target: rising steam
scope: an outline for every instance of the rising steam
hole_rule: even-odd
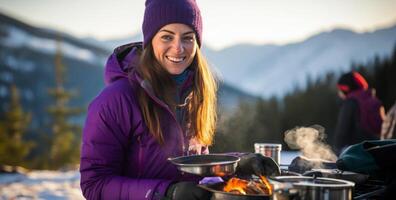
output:
[[[288,145],[291,149],[299,149],[304,157],[311,159],[323,160],[332,161],[336,161],[337,157],[332,151],[330,146],[324,143],[324,139],[326,138],[326,134],[324,132],[324,128],[318,125],[315,125],[310,127],[297,127],[291,130],[286,131],[284,140]]]

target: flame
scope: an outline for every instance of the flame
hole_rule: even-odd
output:
[[[260,179],[264,185],[265,185],[268,190],[268,195],[272,195],[272,190],[273,190],[272,186],[269,182],[267,178],[264,176],[260,176]]]
[[[226,192],[233,192],[237,191],[238,193],[246,195],[246,191],[245,190],[247,186],[248,182],[248,181],[236,178],[231,178],[227,183],[225,187],[222,189]]]
[[[264,176],[260,176],[260,180],[255,181],[253,180],[249,181],[237,178],[231,178],[227,183],[223,189],[223,191],[237,194],[241,194],[245,195],[250,194],[257,194],[272,195],[272,186],[269,182],[267,178]]]

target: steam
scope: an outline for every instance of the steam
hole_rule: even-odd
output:
[[[311,159],[336,162],[337,156],[333,153],[330,146],[324,143],[324,139],[326,138],[325,129],[321,126],[315,125],[310,127],[297,127],[291,130],[286,131],[284,140],[288,145],[291,149],[299,149],[304,157]]]

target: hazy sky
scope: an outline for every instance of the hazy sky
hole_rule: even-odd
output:
[[[256,44],[269,43],[282,44],[302,40],[318,32],[325,30],[330,30],[335,27],[349,28],[359,32],[373,30],[377,28],[389,26],[396,23],[396,0],[345,0],[341,1],[329,0],[197,0],[203,17],[204,33],[203,32],[204,44],[219,49],[237,43],[245,42]],[[92,36],[101,39],[107,39],[127,36],[141,31],[141,25],[143,17],[145,0],[0,0],[0,11],[36,25],[58,29],[79,37]]]

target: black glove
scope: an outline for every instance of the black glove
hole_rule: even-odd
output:
[[[192,182],[178,182],[169,186],[166,192],[166,198],[164,199],[175,200],[209,200],[211,197],[211,192],[205,190],[197,186],[197,184]]]
[[[278,165],[272,158],[264,156],[260,154],[248,153],[250,154],[245,155],[241,157],[237,167],[236,174],[239,176],[250,176],[254,174],[254,175],[275,176],[280,175],[280,169]]]

